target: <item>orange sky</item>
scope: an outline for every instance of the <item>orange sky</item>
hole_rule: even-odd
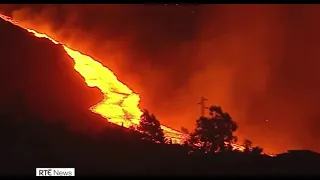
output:
[[[315,142],[319,141],[319,134],[317,130],[319,114],[316,106],[320,97],[318,93],[320,84],[318,70],[320,62],[316,59],[320,56],[317,49],[320,44],[319,26],[317,20],[320,16],[320,5],[199,5],[195,6],[157,5],[0,5],[0,10],[4,11],[25,25],[42,32],[45,32],[56,39],[97,59],[114,71],[120,79],[141,95],[141,106],[156,114],[162,123],[178,129],[182,126],[192,129],[201,110],[197,104],[201,96],[208,98],[208,104],[217,104],[230,113],[239,124],[239,139],[248,138],[270,151],[281,151],[294,148],[305,148],[320,151],[320,147]]]

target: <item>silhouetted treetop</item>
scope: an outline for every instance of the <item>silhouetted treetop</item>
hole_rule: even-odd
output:
[[[247,139],[245,139],[243,145],[245,147],[244,151],[245,153],[249,153],[257,155],[259,155],[263,153],[263,148],[262,148],[258,146],[253,147],[253,145],[252,141],[251,141]]]
[[[243,147],[244,145],[244,152],[251,152],[252,148],[252,142],[250,140],[246,139],[244,141]]]
[[[257,155],[259,155],[263,153],[263,148],[262,148],[258,146],[254,147],[253,146],[251,153]]]
[[[143,139],[144,139],[156,142],[157,143],[165,143],[166,141],[163,131],[161,128],[161,125],[158,119],[152,114],[151,114],[146,110],[144,110],[140,120],[140,123],[136,130],[140,131],[143,135]]]
[[[228,113],[224,112],[220,106],[211,106],[209,109],[209,117],[200,117],[196,122],[196,127],[194,133],[191,134],[190,139],[190,144],[197,144],[202,146],[199,148],[206,152],[214,152],[221,151],[232,150],[232,143],[236,142],[237,138],[233,134],[238,128],[237,124],[231,117]],[[200,142],[193,142],[198,140]]]
[[[189,130],[187,128],[183,127],[181,127],[181,132],[186,133],[184,134],[189,134]]]

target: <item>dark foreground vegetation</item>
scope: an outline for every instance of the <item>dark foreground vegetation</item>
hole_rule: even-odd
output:
[[[47,40],[36,38],[24,31],[0,20],[1,39],[0,44],[0,52],[2,60],[0,75],[1,84],[0,101],[0,139],[1,143],[0,156],[0,175],[35,175],[35,168],[44,167],[58,168],[67,167],[76,168],[76,176],[87,175],[186,175],[255,175],[259,174],[308,175],[319,174],[319,155],[309,151],[293,151],[273,157],[268,156],[263,154],[263,149],[259,147],[253,147],[251,142],[247,140],[243,143],[246,147],[244,152],[234,151],[229,144],[238,141],[234,134],[238,127],[234,120],[218,106],[211,106],[208,117],[200,117],[196,122],[196,128],[190,133],[190,138],[182,145],[172,144],[170,139],[165,139],[157,118],[146,110],[142,116],[140,126],[128,129],[107,123],[106,120],[88,111],[89,107],[101,100],[102,96],[97,89],[90,89],[84,83],[82,78],[74,71],[72,61],[63,51],[62,46],[54,45]]]
[[[0,137],[2,144],[0,152],[1,164],[1,175],[34,175],[35,167],[72,167],[76,168],[76,175],[144,175],[233,175],[238,174],[242,175],[281,174],[293,175],[297,174],[308,175],[319,173],[317,165],[320,162],[318,154],[306,151],[296,152],[292,152],[274,157],[260,154],[262,151],[255,151],[250,147],[244,152],[233,151],[229,149],[221,150],[217,152],[210,151],[206,152],[209,148],[217,150],[211,146],[201,146],[196,148],[187,144],[183,145],[166,144],[161,140],[157,139],[155,144],[152,139],[147,139],[151,133],[141,134],[132,129],[128,129],[117,126],[105,126],[104,130],[94,135],[90,135],[77,132],[72,132],[62,123],[49,123],[34,116],[27,112],[25,107],[16,105],[14,112],[6,111],[1,112],[1,133]]]

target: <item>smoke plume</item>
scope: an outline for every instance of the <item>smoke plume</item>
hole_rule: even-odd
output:
[[[316,108],[320,98],[318,93],[320,89],[319,61],[320,53],[317,49],[320,45],[319,24],[317,20],[320,16],[320,9],[318,5],[113,5],[0,5],[0,10],[10,15],[25,26],[45,33],[75,49],[91,56],[110,68],[119,78],[136,92],[141,94],[141,106],[155,113],[162,123],[178,129],[182,126],[192,129],[201,110],[197,104],[201,96],[205,96],[210,104],[221,105],[225,111],[229,112],[239,124],[239,139],[248,138],[267,150],[277,152],[295,148],[302,148],[320,151],[320,147],[316,143],[320,138],[318,129],[320,113]]]

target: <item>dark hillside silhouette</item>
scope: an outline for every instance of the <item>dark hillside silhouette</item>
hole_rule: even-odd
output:
[[[58,168],[67,167],[76,168],[76,176],[129,175],[212,175],[277,174],[320,174],[319,168],[313,164],[319,163],[319,154],[307,152],[297,153],[289,152],[290,155],[281,155],[277,157],[272,157],[255,153],[247,153],[232,151],[221,142],[231,142],[235,140],[233,133],[238,127],[230,116],[218,107],[211,108],[212,113],[204,122],[198,121],[199,127],[204,127],[195,134],[212,145],[212,151],[218,150],[223,151],[218,153],[206,153],[202,151],[191,153],[188,145],[167,144],[141,140],[141,135],[132,128],[126,128],[108,123],[105,119],[89,111],[88,108],[102,99],[102,94],[95,88],[88,88],[83,79],[73,68],[73,60],[67,56],[59,45],[55,45],[48,40],[37,38],[19,28],[0,20],[0,50],[1,64],[0,79],[1,83],[0,96],[0,140],[1,144],[0,153],[0,175],[10,175],[14,176],[27,175],[35,176],[35,168],[44,167]]]
[[[1,83],[0,96],[1,103],[8,105],[8,98],[13,93],[22,93],[25,97],[29,112],[35,112],[40,116],[47,120],[54,121],[58,119],[69,119],[67,123],[71,123],[73,128],[79,129],[88,128],[95,123],[84,124],[87,120],[82,121],[84,115],[79,115],[78,111],[83,111],[96,104],[104,97],[102,95],[97,88],[90,88],[85,84],[83,78],[73,69],[74,61],[68,56],[60,45],[55,45],[50,41],[46,39],[32,37],[33,35],[22,29],[0,19],[0,25],[1,39],[0,44],[1,64],[0,79]]]

